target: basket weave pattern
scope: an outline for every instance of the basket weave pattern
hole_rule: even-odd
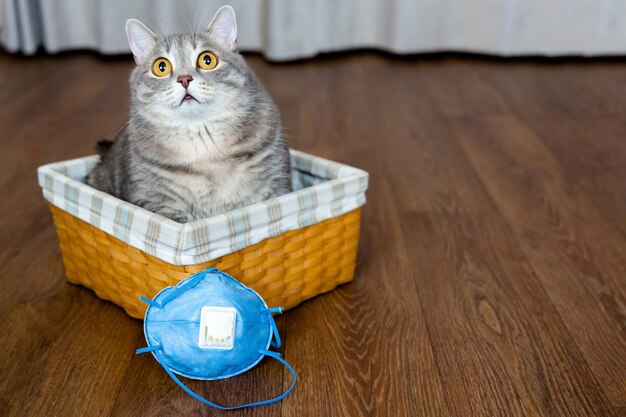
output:
[[[296,230],[287,232],[211,261],[194,265],[172,265],[131,246],[66,212],[50,204],[60,244],[67,280],[91,289],[102,299],[109,300],[122,307],[131,317],[140,318],[144,316],[146,305],[138,299],[140,295],[151,298],[164,287],[174,285],[194,273],[213,267],[223,270],[259,293],[270,306],[294,307],[303,301],[353,279],[359,238],[360,208],[339,216]]]

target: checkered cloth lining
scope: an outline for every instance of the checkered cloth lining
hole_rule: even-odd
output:
[[[282,196],[216,216],[184,224],[176,222],[99,191],[83,183],[86,176],[97,163],[98,157],[92,156],[46,165],[38,168],[38,178],[44,196],[49,202],[130,245],[174,265],[193,265],[217,258],[274,236],[344,214],[365,204],[365,194],[368,184],[367,172],[291,149],[293,192]]]

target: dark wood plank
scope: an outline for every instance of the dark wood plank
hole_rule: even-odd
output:
[[[442,57],[400,59],[371,54],[327,57],[300,63],[275,65],[253,56],[248,60],[279,105],[292,147],[364,168],[371,174],[356,281],[310,301],[278,319],[286,343],[282,351],[299,373],[299,383],[293,395],[278,405],[231,413],[216,412],[187,397],[164,373],[150,355],[134,356],[134,350],[144,344],[141,324],[87,290],[65,283],[54,230],[34,174],[39,164],[91,154],[95,140],[113,136],[126,119],[130,58],[104,59],[90,53],[28,59],[0,54],[0,130],[2,175],[0,185],[0,351],[0,415],[128,416],[207,415],[320,415],[477,416],[510,415],[619,416],[626,410],[626,351],[624,347],[626,275],[625,125],[622,109],[626,101],[624,61],[566,62],[558,64]],[[289,386],[290,377],[278,364],[266,360],[258,368],[238,378],[211,383],[191,382],[191,386],[212,400],[228,404],[268,397]]]
[[[544,67],[533,72],[535,81],[518,93],[524,97],[535,96],[544,102],[540,113],[528,100],[511,98],[498,112],[459,115],[447,114],[454,130],[498,208],[510,224],[524,251],[594,373],[603,381],[602,386],[614,406],[625,405],[626,381],[623,376],[626,366],[626,240],[617,227],[619,212],[611,210],[598,210],[593,194],[602,194],[602,187],[590,193],[589,182],[580,179],[587,172],[594,182],[599,180],[594,176],[602,162],[609,162],[601,176],[610,174],[614,181],[624,183],[616,159],[626,160],[626,148],[605,137],[600,142],[609,149],[601,149],[589,136],[591,132],[582,126],[598,128],[603,120],[607,129],[615,129],[614,122],[600,113],[592,124],[589,114],[590,105],[582,98],[568,102],[561,96],[570,83],[560,85]],[[491,83],[491,72],[483,67],[467,73],[474,87],[487,91],[480,97],[496,97],[497,101],[504,102],[510,85],[499,78],[498,90]],[[618,202],[619,193],[604,193],[606,201]],[[565,107],[570,112],[579,109],[580,121],[564,111]],[[521,114],[533,124],[532,129],[517,117]],[[549,114],[558,117],[559,123],[549,123]],[[445,114],[449,102],[439,100]],[[525,68],[521,79],[528,81],[529,73]],[[559,160],[569,161],[565,170]],[[622,136],[626,134],[626,127],[621,127]],[[553,145],[553,152],[545,143]]]
[[[370,199],[362,221],[364,226],[356,281],[330,294],[311,301],[289,313],[287,329],[288,341],[285,355],[292,359],[300,374],[299,401],[286,401],[283,406],[283,416],[315,415],[334,416],[357,415],[391,415],[404,416],[448,414],[422,311],[413,283],[408,254],[403,244],[401,219],[388,216],[397,209],[386,178],[382,175],[371,176],[370,191],[384,198]],[[363,118],[381,109],[379,103],[370,100],[371,94],[362,87],[371,80],[358,59],[313,66],[307,70],[280,73],[280,84],[269,87],[282,104],[280,91],[299,92],[303,83],[312,83],[316,86],[305,98],[281,107],[290,134],[297,145],[317,154],[359,166],[366,170],[383,173],[384,167],[372,154],[379,146],[377,139],[386,134],[386,125],[363,123]]]
[[[561,65],[556,78],[548,65],[541,67],[536,71],[521,71],[515,83],[508,82],[501,72],[495,72],[483,67],[480,72],[482,78],[490,80],[499,93],[506,96],[510,109],[540,140],[551,152],[552,156],[558,161],[568,180],[588,196],[588,201],[609,220],[613,222],[613,227],[626,236],[626,188],[620,179],[626,178],[624,135],[626,128],[626,115],[623,111],[626,100],[623,69],[618,61],[600,66],[595,66],[593,71],[582,71],[584,64]],[[557,118],[560,123],[554,123]]]
[[[480,124],[474,126],[482,134],[463,136],[463,143],[501,211],[508,220],[520,242],[521,248],[531,261],[533,267],[594,372],[604,381],[603,388],[616,406],[624,406],[626,387],[624,372],[626,368],[626,300],[624,296],[624,264],[626,243],[623,236],[614,230],[586,199],[577,187],[557,185],[567,183],[551,155],[534,136],[509,118]],[[551,172],[540,177],[536,172]],[[465,128],[472,123],[464,120]]]
[[[411,257],[420,296],[426,306],[425,313],[443,386],[452,415],[604,415],[606,400],[592,373],[582,365],[584,360],[539,281],[520,251],[515,239],[456,141],[455,131],[440,111],[430,90],[426,88],[399,111],[396,132],[399,139],[386,150],[396,195],[401,195],[412,187],[419,200],[405,200],[401,207],[406,230],[412,231],[404,237]],[[397,77],[396,87],[419,91],[420,76]],[[497,109],[499,104],[489,101],[484,110]],[[432,86],[438,76],[431,73],[427,83]],[[403,172],[413,171],[413,176],[405,180]],[[423,129],[415,129],[411,124],[428,126]],[[415,163],[426,159],[430,164]]]
[[[126,316],[121,309],[96,298],[88,290],[72,285],[62,285],[57,291],[18,304],[4,320],[1,329],[3,336],[1,370],[3,377],[0,382],[1,399],[0,410],[3,416],[46,415],[101,416],[109,415],[110,409],[132,357],[132,350],[141,331],[141,323]]]

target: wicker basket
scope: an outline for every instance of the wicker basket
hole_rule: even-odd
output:
[[[363,197],[356,196],[355,204],[343,205],[352,209],[335,216],[284,232],[203,262],[185,264],[183,256],[177,264],[161,259],[154,250],[151,254],[119,238],[127,235],[114,236],[98,227],[99,223],[93,221],[93,212],[85,214],[80,208],[80,192],[98,192],[80,183],[82,172],[72,178],[72,165],[76,160],[63,167],[52,165],[40,168],[40,182],[49,201],[60,244],[66,274],[68,281],[92,289],[99,297],[119,305],[132,317],[143,318],[146,305],[138,299],[140,295],[152,297],[164,287],[174,285],[196,272],[212,267],[221,269],[255,290],[272,306],[294,307],[303,301],[334,288],[353,279],[358,246],[361,208],[367,183],[367,174],[353,168],[349,172],[359,174],[359,193],[363,192]],[[300,153],[292,152],[292,164],[300,178],[320,177],[311,160],[317,163],[324,162],[325,172],[340,172],[335,165],[344,166]],[[324,181],[306,184],[296,182],[296,186],[309,190],[329,181],[346,181],[332,176]],[[115,199],[119,206],[130,206],[136,211],[141,209]],[[92,159],[84,164],[89,170],[93,164]],[[73,199],[77,202],[75,207],[67,202]],[[55,187],[53,183],[61,181],[62,187]],[[334,200],[334,213],[340,212]]]

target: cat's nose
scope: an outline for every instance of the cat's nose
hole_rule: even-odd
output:
[[[181,83],[185,89],[186,88],[187,88],[189,84],[193,79],[191,76],[187,75],[182,75],[178,77],[177,78],[177,82]]]

